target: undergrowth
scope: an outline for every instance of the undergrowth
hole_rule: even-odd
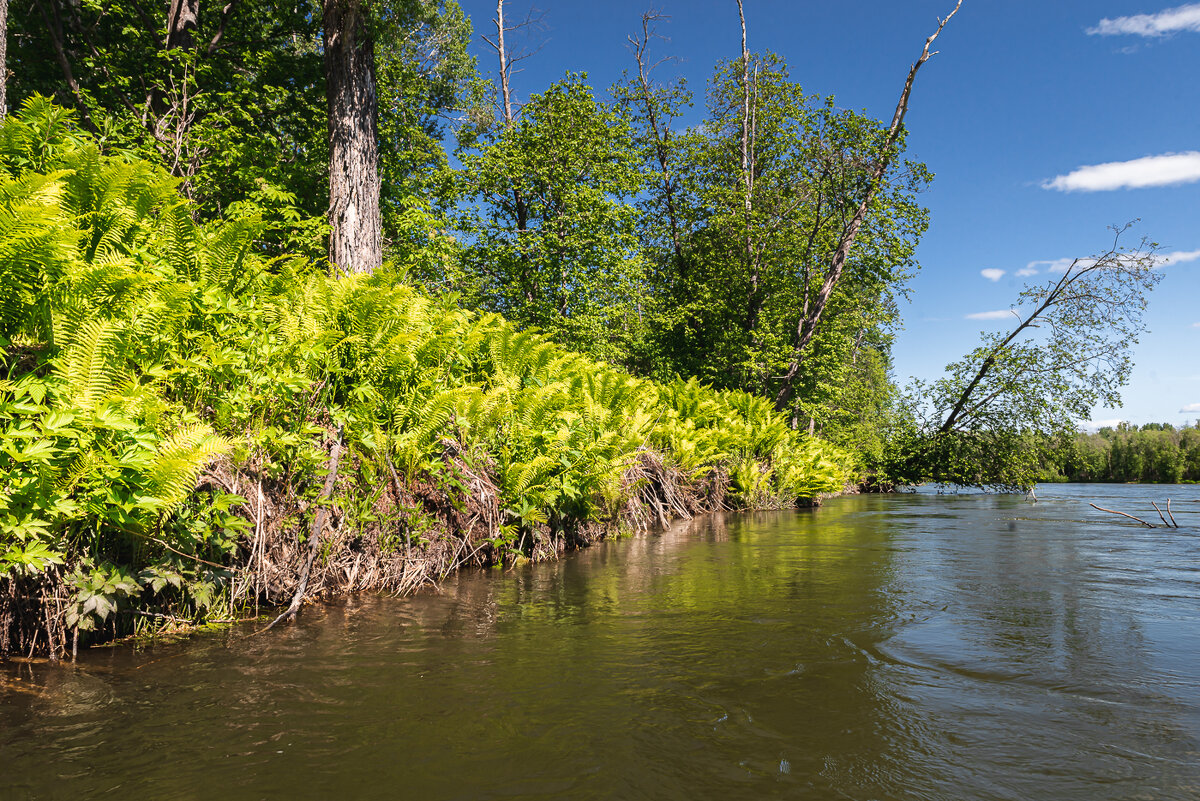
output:
[[[169,176],[152,164],[103,149],[75,126],[68,112],[36,97],[0,128],[0,466],[0,653],[63,654],[81,642],[241,616],[293,596],[309,549],[317,553],[306,598],[367,589],[405,592],[464,564],[500,564],[545,557],[611,532],[642,529],[708,510],[789,506],[842,488],[849,474],[849,456],[790,429],[764,398],[710,389],[693,380],[654,384],[563,349],[496,316],[476,314],[404,284],[387,268],[369,276],[328,276],[322,265],[295,258],[267,258],[255,244],[264,224],[252,216],[199,225]],[[326,476],[333,449],[344,453],[336,476]]]

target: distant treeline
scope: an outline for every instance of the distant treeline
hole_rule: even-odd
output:
[[[1047,480],[1082,482],[1118,482],[1173,483],[1200,481],[1200,421],[1195,426],[1176,429],[1173,425],[1152,423],[1139,427],[1124,423],[1115,428],[1106,427],[1093,434],[1079,433],[1073,440],[1062,443],[1055,451],[1058,463],[1049,465]]]

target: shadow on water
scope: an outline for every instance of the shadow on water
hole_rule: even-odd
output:
[[[183,642],[89,653],[75,669],[16,663],[0,671],[0,798],[116,798],[136,791],[157,798],[519,798],[1184,799],[1200,795],[1200,668],[1200,591],[1195,528],[1138,530],[1090,512],[1088,488],[1050,487],[1036,504],[1001,496],[924,494],[836,499],[818,510],[705,518],[656,535],[600,545],[556,563],[451,577],[441,591],[407,599],[362,598],[306,611],[297,625],[259,637],[240,629]],[[1140,504],[1145,489],[1115,487],[1110,503]],[[1192,488],[1177,490],[1182,504],[1200,499]]]

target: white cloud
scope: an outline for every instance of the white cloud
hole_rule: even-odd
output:
[[[1200,249],[1193,251],[1178,251],[1160,254],[1155,254],[1154,260],[1156,265],[1173,264],[1179,264],[1194,261],[1200,258]]]
[[[1197,323],[1193,323],[1191,327],[1196,328],[1200,328],[1200,322],[1195,322]]]
[[[1098,25],[1087,30],[1089,35],[1115,35],[1128,34],[1149,37],[1159,37],[1180,31],[1189,31],[1200,32],[1200,2],[1167,9],[1154,14],[1142,14],[1101,20]]]
[[[1026,267],[1018,274],[1031,275],[1036,274],[1043,267],[1047,273],[1061,273],[1065,272],[1074,264],[1078,261],[1080,267],[1085,267],[1095,263],[1093,259],[1089,259],[1059,258],[1061,259],[1033,261],[1028,263]]]
[[[1043,188],[1067,192],[1076,191],[1087,192],[1165,186],[1194,182],[1200,180],[1200,151],[1189,151],[1182,153],[1170,153],[1125,161],[1083,166],[1066,175],[1060,175],[1041,184]]]
[[[1014,316],[1013,310],[1009,309],[997,310],[973,313],[965,315],[965,319],[976,320],[992,320],[1005,319]]]
[[[1193,413],[1200,412],[1200,403],[1195,403],[1191,404],[1187,404],[1180,409],[1180,413]]]
[[[1000,280],[1006,273],[1006,271],[1002,269],[991,268],[981,269],[980,273],[983,277],[991,281],[996,282]]]
[[[1017,271],[1016,275],[1020,277],[1027,277],[1039,274],[1039,270],[1031,264]]]

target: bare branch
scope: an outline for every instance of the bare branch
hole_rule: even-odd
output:
[[[830,263],[826,276],[807,316],[800,321],[797,330],[797,341],[789,367],[775,401],[776,408],[782,410],[788,405],[794,391],[794,382],[804,358],[807,347],[815,335],[824,310],[834,290],[841,279],[849,253],[862,226],[871,203],[881,186],[894,157],[896,146],[908,108],[911,91],[918,71],[935,52],[930,49],[946,25],[961,8],[963,0],[957,0],[956,6],[944,19],[940,19],[937,29],[926,40],[920,56],[910,68],[890,126],[878,151],[870,177],[867,191],[844,230]]]

